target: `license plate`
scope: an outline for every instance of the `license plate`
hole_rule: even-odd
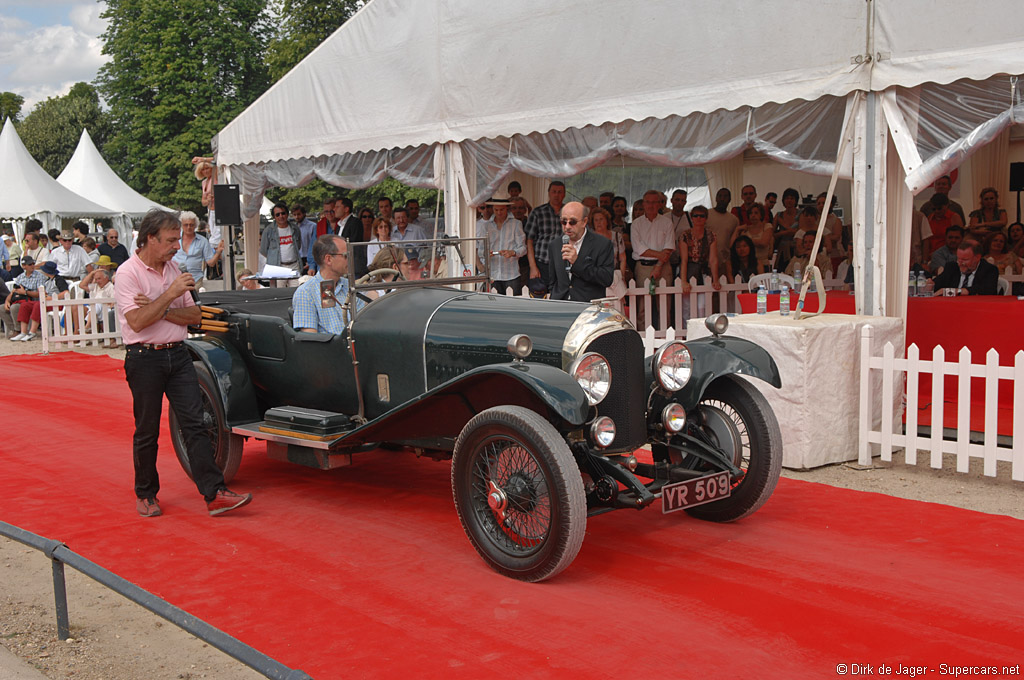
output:
[[[731,490],[729,473],[725,471],[706,476],[675,483],[662,487],[662,503],[663,513],[668,513],[716,501],[730,496]]]

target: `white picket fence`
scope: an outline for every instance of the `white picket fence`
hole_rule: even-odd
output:
[[[634,326],[638,328],[638,310],[643,310],[643,318],[648,321],[652,319],[652,310],[658,310],[657,324],[652,327],[657,339],[686,339],[686,323],[689,318],[704,318],[714,312],[741,314],[742,310],[737,299],[737,294],[750,292],[747,282],[728,283],[726,276],[719,276],[720,288],[716,290],[707,276],[699,286],[695,278],[690,278],[690,293],[683,293],[683,282],[680,277],[670,284],[662,279],[652,295],[646,286],[637,286],[634,280],[629,281],[628,286],[621,286],[621,273],[616,270],[614,286],[607,288],[607,297],[612,298],[610,305],[625,315]],[[848,285],[838,279],[827,279],[822,282],[826,289],[842,288]],[[519,294],[529,297],[529,290],[524,286]],[[510,288],[504,295],[510,296],[514,293]],[[649,331],[652,326],[649,322],[646,327]],[[674,319],[675,325],[669,323]]]
[[[957,472],[968,472],[971,457],[983,459],[983,475],[996,476],[998,461],[1011,462],[1011,479],[1024,482],[1024,350],[1015,353],[1013,366],[1000,366],[998,351],[990,349],[983,364],[974,364],[969,348],[961,348],[957,361],[946,361],[944,347],[935,346],[932,360],[920,360],[917,344],[911,344],[904,357],[895,357],[892,343],[885,343],[880,357],[873,354],[871,326],[866,326],[862,332],[859,431],[859,464],[870,465],[875,444],[879,447],[882,461],[891,462],[893,448],[904,448],[906,464],[917,465],[918,451],[929,451],[931,468],[942,469],[944,454],[955,454]],[[870,376],[871,370],[882,371],[882,393],[878,404],[892,403],[894,391],[906,385],[906,428],[894,421],[891,409],[883,409],[879,430],[871,430],[872,412],[877,395],[872,394]],[[972,443],[970,427],[972,378],[984,378],[984,427],[982,443]],[[999,383],[1004,380],[1012,381],[1012,429],[1009,441],[1000,442],[997,427]],[[945,383],[946,376],[957,376],[957,425],[954,439],[945,439],[952,433],[943,427]],[[931,419],[929,436],[920,437],[918,417],[920,380],[931,375]]]
[[[69,348],[74,343],[82,343],[86,346],[98,347],[106,343],[121,343],[119,323],[116,313],[110,314],[115,308],[115,301],[111,299],[72,298],[68,299],[59,299],[55,297],[47,297],[43,288],[40,288],[40,311],[43,354],[48,354],[51,343],[66,344]],[[101,324],[96,323],[97,319],[102,320]],[[87,328],[86,320],[90,321]]]

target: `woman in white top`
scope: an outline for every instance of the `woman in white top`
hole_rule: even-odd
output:
[[[391,227],[390,223],[382,218],[378,218],[373,221],[372,229],[373,237],[367,246],[367,262],[372,262],[377,254],[383,247],[383,243],[391,240]]]

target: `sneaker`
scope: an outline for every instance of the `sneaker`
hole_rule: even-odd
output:
[[[29,332],[31,333],[24,334],[20,339],[20,341],[25,342],[27,342],[36,338],[38,336],[34,333]]]
[[[136,508],[139,515],[145,517],[156,517],[163,514],[156,498],[141,498],[137,500]]]
[[[27,333],[20,333],[10,338],[10,341],[21,341],[24,337],[28,335]]]
[[[217,491],[215,498],[207,503],[207,507],[210,515],[214,516],[228,512],[246,505],[252,500],[252,493],[241,495],[233,492],[228,489],[224,488]]]

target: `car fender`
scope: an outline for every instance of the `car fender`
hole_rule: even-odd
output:
[[[699,339],[685,342],[691,353],[694,372],[689,382],[675,394],[677,400],[686,408],[691,408],[699,402],[708,385],[721,376],[732,374],[737,374],[760,379],[777,388],[781,388],[782,384],[779,370],[772,356],[760,346],[745,339],[727,336],[719,336]]]
[[[576,429],[588,420],[590,405],[583,390],[572,376],[559,368],[539,363],[516,362],[505,364],[495,364],[474,368],[397,407],[353,432],[348,441],[392,441],[428,437],[456,437],[467,422],[478,413],[495,406],[519,405],[535,411],[552,420],[559,429]]]
[[[185,345],[195,361],[201,362],[208,370],[213,378],[228,426],[250,423],[260,420],[261,416],[258,410],[255,389],[249,377],[249,371],[240,353],[231,345],[216,337],[208,336],[201,339],[186,340]]]

